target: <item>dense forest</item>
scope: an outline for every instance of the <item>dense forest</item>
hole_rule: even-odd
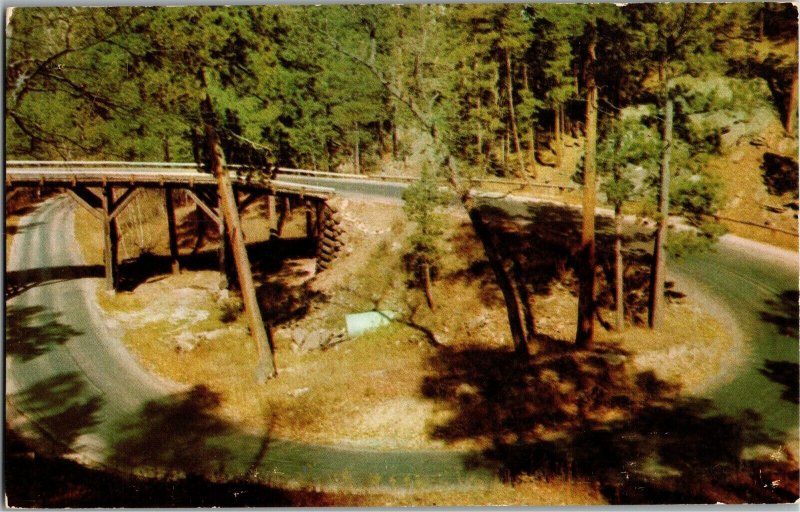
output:
[[[790,4],[755,3],[730,5],[687,4],[675,5],[420,5],[219,7],[15,8],[7,31],[6,108],[7,153],[11,158],[87,158],[190,161],[197,157],[197,137],[201,127],[199,103],[206,89],[212,94],[229,163],[261,158],[283,165],[334,171],[378,172],[429,146],[448,153],[470,172],[500,175],[535,176],[540,165],[559,165],[566,137],[583,138],[587,90],[596,82],[600,135],[605,138],[625,107],[638,104],[662,106],[668,82],[672,91],[692,89],[681,77],[723,76],[765,79],[789,131],[794,131],[792,81],[796,81],[795,61],[775,55],[759,60],[754,48],[766,39],[796,39],[796,8]],[[690,90],[676,108],[676,127],[689,152],[708,151],[714,143],[713,127],[692,130],[680,120],[715,100]],[[639,125],[657,127],[658,116],[653,113]]]
[[[519,4],[178,7],[62,8],[15,8],[6,36],[6,146],[8,158],[208,162],[204,127],[215,126],[228,163],[310,168],[322,171],[419,175],[426,168],[447,179],[466,207],[480,237],[482,221],[470,206],[464,177],[500,176],[528,180],[541,178],[544,169],[564,169],[567,155],[572,155],[570,178],[583,186],[584,217],[577,269],[580,275],[578,345],[591,345],[595,289],[594,216],[598,190],[620,219],[624,204],[635,197],[656,221],[649,324],[658,327],[664,283],[663,257],[668,215],[680,214],[705,231],[703,218],[719,208],[719,181],[702,164],[719,150],[734,121],[724,115],[766,108],[776,115],[790,138],[797,132],[797,9],[787,3],[688,4]],[[499,266],[494,270],[504,292],[516,349],[525,353],[524,302]]]

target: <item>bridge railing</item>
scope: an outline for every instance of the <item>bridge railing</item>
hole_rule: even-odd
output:
[[[9,160],[5,162],[6,167],[16,168],[35,167],[62,168],[136,168],[150,168],[167,169],[171,168],[188,169],[198,169],[198,165],[194,163],[149,162],[100,161],[37,161]]]
[[[279,167],[277,173],[297,176],[327,178],[336,179],[348,179],[370,181],[376,181],[400,183],[413,183],[419,178],[399,175],[369,175],[345,173],[338,173]],[[525,180],[514,180],[498,178],[471,178],[467,180],[473,186],[497,185],[499,186],[521,188],[542,189],[561,193],[579,190],[578,186],[570,184],[559,184],[547,183]]]
[[[28,168],[73,169],[112,169],[161,170],[172,169],[186,171],[193,170],[200,171],[201,167],[195,163],[101,161],[36,161],[10,160],[5,162],[7,168]],[[498,178],[469,178],[470,186],[484,188],[497,188],[538,191],[546,191],[549,195],[566,194],[579,190],[578,186],[570,184],[563,184],[545,183],[529,180],[518,180]],[[389,183],[408,184],[415,182],[419,178],[413,177],[387,174],[371,175],[329,172],[283,167],[277,167],[277,173],[290,176],[363,181],[377,181]],[[251,168],[243,165],[229,164],[227,168],[233,171]]]

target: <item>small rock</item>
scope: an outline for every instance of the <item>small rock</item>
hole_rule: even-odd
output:
[[[303,351],[307,351],[319,349],[329,338],[329,333],[326,331],[321,329],[310,332],[305,338],[301,346]]]
[[[307,332],[301,328],[296,328],[291,332],[291,337],[293,341],[298,347],[302,347],[307,336]]]
[[[193,350],[196,346],[198,341],[194,335],[188,331],[184,331],[179,334],[174,338],[175,346],[176,351],[181,352],[188,352]]]
[[[297,397],[302,395],[306,393],[311,389],[307,387],[302,387],[304,388],[298,388],[287,392],[288,395],[292,397]]]

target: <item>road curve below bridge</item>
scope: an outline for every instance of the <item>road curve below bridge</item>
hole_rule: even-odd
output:
[[[107,327],[94,299],[102,270],[86,267],[74,242],[74,203],[63,196],[49,200],[23,219],[12,244],[7,267],[11,297],[7,300],[6,391],[7,416],[11,426],[53,454],[68,456],[89,465],[160,475],[198,473],[221,479],[247,478],[289,487],[386,488],[449,488],[475,485],[494,480],[492,473],[473,464],[478,454],[434,451],[371,451],[312,445],[268,438],[239,430],[213,416],[214,397],[202,389],[189,389],[160,379],[143,370],[121,343],[119,334]]]
[[[63,196],[48,201],[23,220],[9,255],[7,270],[12,297],[7,300],[6,355],[7,411],[11,426],[47,443],[55,452],[77,458],[88,464],[167,474],[198,471],[222,478],[248,477],[282,485],[359,488],[457,487],[491,481],[494,475],[478,466],[475,453],[354,450],[302,444],[256,436],[215,419],[207,410],[214,400],[199,389],[186,389],[147,374],[123,347],[117,334],[107,328],[94,300],[99,274],[86,267],[74,243],[74,205]],[[685,260],[674,266],[678,272],[709,289],[733,314],[754,349],[751,360],[734,381],[714,391],[713,399],[725,410],[755,409],[788,438],[797,436],[797,257],[782,255],[779,263],[761,256],[757,252],[725,240],[717,251]],[[365,191],[363,183],[337,184],[326,179],[325,186],[335,185],[340,193],[398,199],[404,186],[380,183]]]

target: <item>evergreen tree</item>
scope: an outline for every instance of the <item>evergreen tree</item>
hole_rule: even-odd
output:
[[[663,109],[662,137],[663,141],[659,190],[658,223],[655,237],[651,279],[649,322],[651,328],[658,328],[662,322],[666,257],[665,252],[670,199],[671,160],[673,148],[673,120],[675,95],[670,86],[672,78],[687,72],[699,73],[722,67],[722,61],[718,53],[713,52],[715,32],[721,22],[720,7],[714,4],[636,4],[625,8],[638,37],[643,54],[647,55],[655,71],[658,85],[657,94]]]
[[[433,310],[435,306],[432,290],[432,275],[435,270],[437,261],[441,254],[440,239],[443,234],[443,223],[439,210],[447,206],[452,199],[451,195],[441,188],[440,181],[428,165],[424,165],[421,171],[420,179],[407,188],[403,193],[404,209],[410,220],[415,223],[415,228],[409,239],[411,247],[411,265],[421,284],[429,307]]]

